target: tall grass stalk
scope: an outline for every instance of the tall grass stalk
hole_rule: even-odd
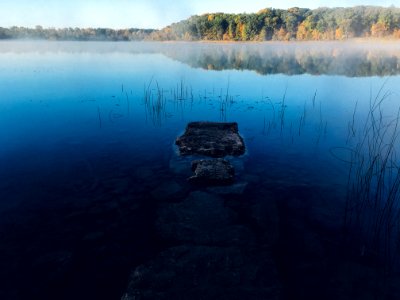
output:
[[[355,119],[357,103],[354,110],[353,119],[349,126],[349,134],[346,142],[354,142],[348,178],[348,187],[345,216],[345,228],[357,236],[360,244],[360,249],[363,249],[362,255],[371,255],[383,263],[385,271],[389,271],[398,263],[400,234],[399,218],[400,214],[400,167],[398,157],[400,107],[395,116],[387,117],[382,104],[390,95],[381,88],[376,97],[370,99],[368,112],[360,131],[356,135]]]
[[[151,117],[153,124],[157,125],[161,125],[162,118],[166,116],[166,105],[167,101],[164,90],[160,87],[157,81],[155,81],[155,89],[152,89],[153,78],[147,86],[147,88],[145,84],[144,95],[144,102],[145,106],[146,120],[148,116]]]

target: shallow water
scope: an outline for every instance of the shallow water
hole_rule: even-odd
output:
[[[57,294],[58,299],[120,299],[128,285],[130,272],[139,266],[172,267],[160,262],[160,254],[182,245],[197,254],[197,247],[228,247],[240,258],[246,248],[251,249],[248,266],[237,271],[243,275],[254,265],[252,257],[271,257],[276,273],[273,279],[261,274],[261,282],[272,282],[281,298],[292,299],[293,293],[326,298],[329,294],[328,283],[334,281],[340,286],[337,293],[349,294],[341,274],[354,262],[334,255],[337,249],[346,196],[350,155],[349,128],[355,115],[355,128],[361,127],[373,98],[390,91],[382,106],[385,118],[395,118],[399,106],[400,80],[400,44],[376,46],[344,43],[260,44],[81,43],[1,42],[0,47],[0,246],[1,299],[48,299]],[[231,159],[236,169],[236,186],[222,189],[193,186],[185,180],[190,174],[190,158],[180,158],[173,141],[183,132],[188,121],[237,121],[246,145],[246,155]],[[205,217],[204,208],[186,207],[195,199],[205,199],[216,196],[224,205],[207,207],[224,215],[229,211],[230,218]],[[211,240],[204,239],[211,227],[222,228]],[[192,213],[200,216],[187,224],[179,218]],[[248,284],[251,291],[256,290],[258,278]],[[172,221],[164,216],[166,211],[176,215]],[[194,254],[186,264],[195,261],[198,255]],[[311,287],[316,280],[320,287]],[[189,232],[180,233],[181,226]]]

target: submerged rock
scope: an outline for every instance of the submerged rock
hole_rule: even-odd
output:
[[[208,191],[215,194],[224,195],[234,194],[239,195],[243,194],[248,184],[247,182],[240,182],[235,184],[226,186],[216,186],[208,187],[207,190]]]
[[[160,206],[157,215],[156,227],[159,234],[164,240],[171,241],[186,242],[192,244],[223,245],[243,245],[247,247],[254,244],[255,238],[251,231],[246,226],[236,224],[237,219],[237,215],[232,209],[225,206],[223,198],[204,192],[192,192],[183,202]]]
[[[196,160],[192,162],[192,171],[196,174],[188,179],[190,182],[206,184],[231,184],[234,180],[234,174],[235,174],[233,166],[227,160],[221,159],[205,159],[203,160]]]
[[[217,247],[205,245],[195,246],[183,245],[167,249],[154,259],[143,265],[138,266],[132,273],[127,291],[123,296],[121,300],[174,299],[221,299],[225,300],[248,299],[267,299],[276,300],[281,298],[281,287],[275,263],[271,252],[265,251],[252,252],[236,247]]]
[[[216,158],[224,157],[228,155],[237,156],[244,154],[245,150],[245,146],[242,138],[238,132],[238,124],[235,122],[231,123],[211,122],[192,122],[187,125],[184,135],[176,139],[176,146],[177,144],[181,155],[204,155]]]

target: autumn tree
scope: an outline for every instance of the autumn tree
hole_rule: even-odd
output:
[[[378,21],[378,22],[372,25],[371,28],[371,35],[372,37],[376,37],[380,38],[385,36],[388,35],[388,27],[385,23]]]

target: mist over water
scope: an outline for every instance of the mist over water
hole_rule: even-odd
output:
[[[42,54],[58,53],[71,54],[122,54],[159,53],[193,67],[216,70],[251,70],[261,74],[278,74],[297,75],[302,74],[325,75],[341,75],[353,77],[376,76],[391,76],[399,73],[399,65],[400,47],[398,42],[392,41],[369,42],[361,41],[303,42],[233,43],[179,42],[136,42],[132,43],[76,42],[10,41],[3,41],[0,53],[17,54],[31,53]]]
[[[176,272],[175,285],[184,284],[185,266],[199,264],[201,253],[220,258],[217,246],[244,262],[235,270],[243,276],[254,271],[256,258],[265,263],[271,261],[271,273],[258,272],[255,278],[246,282],[243,289],[262,297],[271,292],[259,291],[258,281],[273,286],[273,298],[290,299],[296,293],[309,297],[317,296],[325,299],[355,293],[361,297],[370,290],[363,288],[352,290],[345,284],[359,282],[360,269],[367,272],[366,287],[387,261],[378,255],[374,244],[366,237],[349,244],[349,253],[344,250],[342,232],[346,200],[349,194],[349,169],[374,147],[357,147],[365,135],[365,121],[372,109],[376,112],[373,135],[365,140],[378,141],[383,131],[382,145],[389,145],[396,126],[400,89],[400,43],[390,42],[377,44],[361,42],[295,43],[168,43],[34,42],[0,42],[0,238],[0,299],[50,299],[56,295],[60,299],[118,299],[126,292],[131,296],[140,290],[135,278],[129,280],[131,271],[140,269],[148,281],[169,280],[148,271],[157,268]],[[228,191],[195,186],[185,180],[191,175],[190,159],[179,157],[174,141],[191,121],[237,122],[246,146],[246,154],[239,158],[230,158],[236,169],[235,186]],[[390,155],[389,182],[396,182],[398,143],[395,139]],[[225,217],[215,220],[200,207],[188,206],[195,200],[202,201]],[[177,263],[182,269],[169,265],[166,261],[181,251],[191,254]],[[349,224],[349,231],[365,234],[361,224],[352,220]],[[395,288],[382,289],[373,285],[375,292],[396,295]],[[231,278],[224,283],[233,291],[240,286]],[[210,297],[219,295],[220,287],[210,284]],[[360,210],[358,215],[369,220],[372,212]],[[156,293],[157,287],[145,286],[141,292]],[[221,228],[218,233],[207,231],[211,223]],[[186,224],[183,220],[192,213],[198,217]],[[339,286],[334,292],[328,283],[333,281]],[[392,259],[398,251],[396,247],[387,255]],[[209,242],[203,242],[208,233],[213,237]],[[349,267],[353,277],[344,275]],[[215,268],[227,276],[228,270]],[[391,275],[391,282],[397,283],[397,277]]]

